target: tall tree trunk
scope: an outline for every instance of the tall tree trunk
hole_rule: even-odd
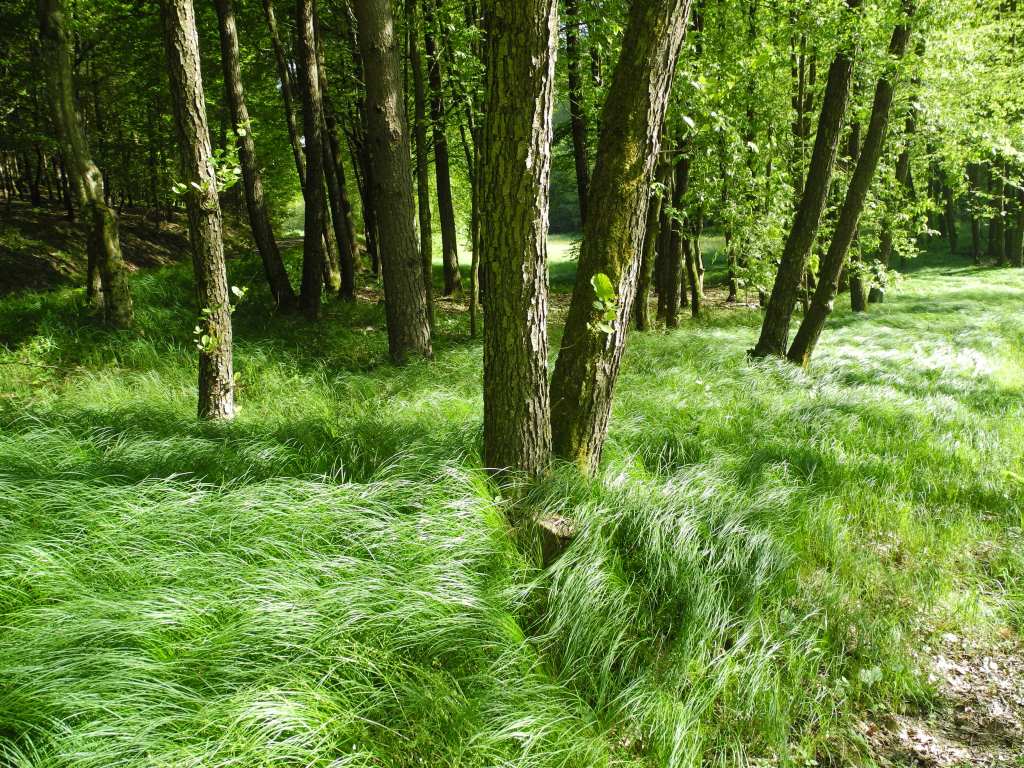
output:
[[[323,274],[325,266],[324,250],[321,241],[325,229],[324,160],[322,145],[322,103],[319,85],[319,69],[315,49],[314,0],[296,0],[296,15],[299,68],[301,79],[299,86],[302,98],[303,130],[305,144],[305,161],[306,167],[304,191],[305,201],[303,262],[300,301],[303,312],[308,318],[315,319],[319,315],[323,286]]]
[[[263,195],[262,179],[255,153],[255,146],[241,80],[240,49],[232,0],[214,0],[218,17],[222,61],[227,101],[237,137],[238,155],[242,173],[247,211],[255,242],[263,263],[264,271],[276,305],[285,310],[291,309],[295,302],[295,296],[279,251]]]
[[[851,51],[844,49],[837,53],[830,67],[825,89],[811,161],[800,202],[783,253],[766,309],[759,340],[751,352],[752,356],[784,355],[792,316],[801,282],[804,278],[810,253],[815,241],[827,198],[835,162],[843,120],[849,99],[853,65]],[[861,0],[847,0],[847,9],[852,12],[859,7]]]
[[[674,179],[672,195],[672,206],[674,214],[670,219],[672,230],[665,275],[666,279],[665,286],[667,293],[665,303],[666,307],[665,322],[667,328],[678,328],[680,307],[689,304],[685,292],[685,282],[683,274],[684,226],[682,215],[683,200],[688,190],[690,161],[684,150],[676,159],[673,168]]]
[[[419,39],[420,20],[416,0],[406,0],[406,7],[408,30],[408,51],[413,77],[414,107],[414,134],[420,250],[423,280],[429,321],[433,327],[433,267],[432,260],[433,248],[430,200],[426,102],[426,90],[422,58],[419,48]]]
[[[66,23],[66,11],[63,0],[39,0],[40,38],[53,120],[71,173],[86,230],[87,246],[91,262],[98,267],[106,318],[113,326],[126,327],[133,322],[133,309],[126,269],[122,258],[116,213],[106,205],[101,173],[93,161],[75,106],[72,78],[73,64],[72,42]],[[95,294],[91,279],[88,292]]]
[[[376,211],[389,224],[379,230],[390,352],[393,362],[404,362],[410,354],[432,356],[430,326],[414,224],[415,209],[410,169],[409,144],[396,31],[390,0],[356,0],[354,4],[358,25],[359,48],[362,54],[366,81],[368,133],[373,174],[372,200]]]
[[[274,52],[279,82],[293,157],[301,187],[305,188],[305,163],[300,136],[296,120],[291,76],[284,47],[279,33],[274,10],[272,0],[263,0],[263,6],[272,45]]]
[[[655,262],[655,252],[660,230],[661,214],[672,168],[670,163],[662,161],[657,169],[656,178],[662,186],[661,190],[652,189],[648,205],[640,268],[638,279],[634,312],[636,328],[640,331],[649,330],[652,326],[649,305]]]
[[[590,178],[588,144],[588,131],[581,68],[580,34],[581,24],[579,16],[578,0],[566,0],[566,44],[570,122],[577,189],[581,223],[586,221]]]
[[[199,342],[199,417],[209,419],[231,419],[235,413],[232,359],[232,332],[229,290],[223,250],[221,213],[204,97],[197,32],[192,0],[160,0],[171,92],[188,214],[198,302],[201,310],[200,326],[203,332]]]
[[[670,205],[663,203],[661,207],[657,235],[655,245],[655,255],[653,268],[655,288],[657,292],[657,301],[656,318],[664,322],[667,316],[669,291],[668,282],[668,266],[671,260],[673,224],[669,212]],[[667,201],[671,201],[672,192],[674,183],[674,165],[668,161],[664,181],[664,192]]]
[[[676,61],[687,26],[690,0],[636,0],[631,4],[620,55],[602,112],[596,167],[592,176],[588,203],[591,211],[601,211],[601,216],[590,216],[585,223],[577,276],[551,390],[553,444],[556,454],[571,461],[591,473],[598,466],[607,429],[613,392],[624,348],[636,287],[652,173],[660,148],[661,132]],[[607,279],[615,292],[609,307],[615,314],[610,333],[605,333],[601,310],[595,310],[596,292],[593,281],[599,285]]]
[[[850,257],[849,282],[852,312],[864,312],[867,308],[867,298],[862,272],[862,263],[859,252],[858,235],[855,231],[852,246],[852,252]],[[855,121],[850,127],[849,151],[848,155],[852,165],[856,164],[860,154],[861,125],[859,121]]]
[[[450,160],[447,136],[447,122],[440,59],[433,28],[436,0],[423,0],[424,18],[424,37],[428,66],[428,78],[430,89],[430,112],[433,134],[435,161],[435,177],[439,219],[441,227],[444,282],[444,295],[461,296],[462,290],[461,275],[459,270],[457,233],[451,184]]]
[[[486,322],[484,328],[484,410],[485,462],[492,469],[510,468],[532,474],[543,472],[550,458],[551,436],[547,374],[547,252],[548,192],[557,34],[557,6],[555,0],[486,0],[486,100],[479,179],[481,192],[481,260],[487,288],[483,295]]]
[[[834,235],[820,269],[818,283],[810,305],[787,356],[791,361],[807,365],[832,307],[838,288],[839,276],[858,227],[859,219],[883,149],[891,106],[895,89],[895,73],[885,72],[877,82],[869,125],[855,170],[845,197]],[[910,35],[909,19],[913,9],[908,4],[905,8],[907,21],[896,26],[888,49],[891,59],[901,59],[905,53]]]

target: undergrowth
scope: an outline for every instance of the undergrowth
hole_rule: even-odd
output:
[[[436,361],[387,367],[382,311],[376,304],[330,305],[319,325],[271,315],[260,289],[235,315],[241,413],[232,425],[199,424],[194,418],[194,311],[187,269],[180,265],[134,276],[138,331],[116,333],[94,325],[73,290],[15,295],[0,302],[0,621],[0,765],[26,766],[623,766],[850,765],[869,761],[856,724],[874,711],[929,706],[932,692],[915,653],[923,637],[950,630],[981,635],[1024,630],[1024,543],[1022,539],[1024,274],[945,266],[922,269],[865,317],[837,311],[810,372],[745,359],[760,318],[754,311],[723,309],[673,332],[632,335],[601,473],[589,481],[562,467],[517,499],[505,498],[481,470],[480,344],[466,339],[464,314],[439,312]],[[577,520],[579,533],[563,557],[545,570],[510,522],[534,510]],[[258,283],[257,266],[232,261],[233,283]]]

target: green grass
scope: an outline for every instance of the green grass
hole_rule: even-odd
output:
[[[241,414],[228,426],[196,423],[189,274],[184,265],[134,276],[139,332],[112,333],[93,324],[75,291],[15,295],[0,302],[0,554],[0,766],[75,766],[740,766],[763,756],[784,765],[849,765],[864,761],[856,721],[870,711],[930,705],[931,691],[914,654],[923,639],[948,630],[985,637],[1007,627],[1024,631],[1024,413],[1024,273],[973,269],[950,262],[921,268],[867,316],[836,312],[809,374],[776,362],[747,363],[759,314],[729,309],[670,333],[632,335],[600,476],[589,482],[562,467],[519,499],[504,498],[481,471],[480,343],[465,339],[465,316],[440,312],[436,361],[389,368],[381,306],[330,304],[319,326],[270,315],[255,262],[232,261],[232,283],[254,283],[254,295],[235,314]],[[534,510],[564,513],[580,521],[580,533],[566,554],[547,571],[538,567],[527,537],[509,523]],[[553,283],[572,279],[567,240],[552,246]]]

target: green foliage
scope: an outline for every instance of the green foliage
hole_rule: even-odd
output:
[[[195,421],[190,279],[186,265],[134,276],[139,333],[99,330],[76,306],[77,293],[25,294],[0,301],[3,378],[0,416],[0,679],[0,760],[17,768],[179,765],[740,766],[759,758],[855,766],[864,761],[855,723],[865,710],[929,703],[929,686],[914,657],[923,635],[1024,630],[1022,535],[1024,278],[1018,273],[967,270],[950,263],[909,277],[899,295],[859,318],[841,309],[812,376],[781,364],[749,365],[744,355],[756,332],[758,313],[722,309],[675,333],[637,335],[628,349],[602,473],[590,482],[563,468],[516,503],[495,493],[480,466],[479,349],[440,311],[437,361],[388,368],[382,308],[366,302],[337,308],[314,337],[302,321],[275,317],[260,285],[234,315],[241,415],[230,425]],[[573,517],[580,532],[563,558],[544,571],[513,542],[507,519],[535,509]],[[231,283],[246,285],[260,264],[233,258]]]
[[[618,310],[618,298],[613,284],[610,278],[604,273],[597,273],[591,278],[590,282],[596,297],[592,304],[593,308],[599,313],[598,318],[590,326],[593,331],[606,334],[614,333],[614,323]]]

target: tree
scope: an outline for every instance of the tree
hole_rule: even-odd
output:
[[[416,0],[407,0],[406,5],[408,32],[408,51],[413,77],[414,107],[414,130],[416,177],[417,181],[417,204],[421,257],[425,295],[429,320],[433,326],[433,294],[432,229],[430,200],[426,105],[426,90],[422,57],[418,46],[419,36],[419,18]]]
[[[815,240],[825,206],[837,153],[843,120],[849,99],[853,65],[852,52],[843,46],[836,54],[830,67],[826,83],[815,142],[804,188],[785,246],[767,305],[759,339],[751,354],[755,358],[769,355],[784,356],[791,319],[795,306],[799,286],[805,275],[808,259]],[[847,0],[847,9],[852,12],[860,6],[861,0]]]
[[[480,178],[482,199],[481,216],[481,261],[487,288],[483,295],[486,322],[484,328],[484,414],[485,460],[489,468],[511,468],[536,475],[549,462],[551,443],[547,373],[547,252],[546,247],[557,14],[556,0],[489,0],[486,6],[486,120],[483,127]]]
[[[444,295],[461,295],[462,289],[458,258],[457,234],[452,191],[449,149],[447,138],[447,122],[440,57],[432,27],[435,20],[435,5],[438,0],[423,0],[424,18],[424,37],[428,66],[428,76],[430,95],[430,113],[433,135],[435,162],[435,176],[439,218],[441,226],[444,282]]]
[[[631,5],[621,51],[601,115],[596,165],[592,175],[588,204],[591,214],[585,223],[576,281],[551,387],[553,448],[556,454],[591,472],[597,468],[605,438],[615,382],[620,365],[635,296],[652,174],[660,149],[661,133],[672,79],[689,16],[690,0],[635,0]]]
[[[161,11],[175,125],[181,156],[181,180],[179,184],[185,198],[188,214],[193,263],[200,314],[197,337],[199,352],[199,417],[216,420],[234,418],[234,381],[232,363],[232,331],[230,299],[222,239],[222,218],[205,105],[198,38],[192,0],[161,0]]]
[[[566,33],[566,42],[569,106],[574,165],[581,222],[585,222],[587,215],[587,200],[589,192],[590,174],[588,147],[588,127],[584,101],[583,80],[581,73],[580,31],[581,25],[578,0],[565,0],[567,18]]]
[[[908,3],[905,7],[906,20],[895,27],[889,47],[890,63],[877,81],[869,124],[855,169],[846,194],[835,231],[826,256],[821,265],[818,283],[808,311],[786,356],[793,362],[807,365],[832,307],[838,288],[839,277],[858,227],[861,214],[883,149],[896,82],[895,64],[905,53],[910,35],[909,19],[913,13],[913,6]]]
[[[39,0],[40,39],[52,117],[70,173],[85,227],[90,264],[96,266],[100,276],[105,317],[113,326],[126,327],[133,323],[133,308],[126,270],[122,257],[117,217],[105,200],[103,178],[91,155],[75,106],[73,78],[73,53],[64,0]]]
[[[390,352],[393,362],[402,363],[412,354],[428,357],[432,355],[430,326],[414,224],[414,206],[410,167],[410,153],[396,31],[390,0],[355,0],[354,5],[366,84],[366,109],[371,162],[373,167],[371,196],[378,217],[388,225],[380,227],[379,234]]]
[[[234,127],[249,219],[256,247],[260,254],[267,280],[276,305],[285,310],[293,308],[296,299],[279,251],[264,196],[262,179],[255,153],[255,144],[243,90],[238,35],[232,0],[214,0],[217,11],[226,97]]]

